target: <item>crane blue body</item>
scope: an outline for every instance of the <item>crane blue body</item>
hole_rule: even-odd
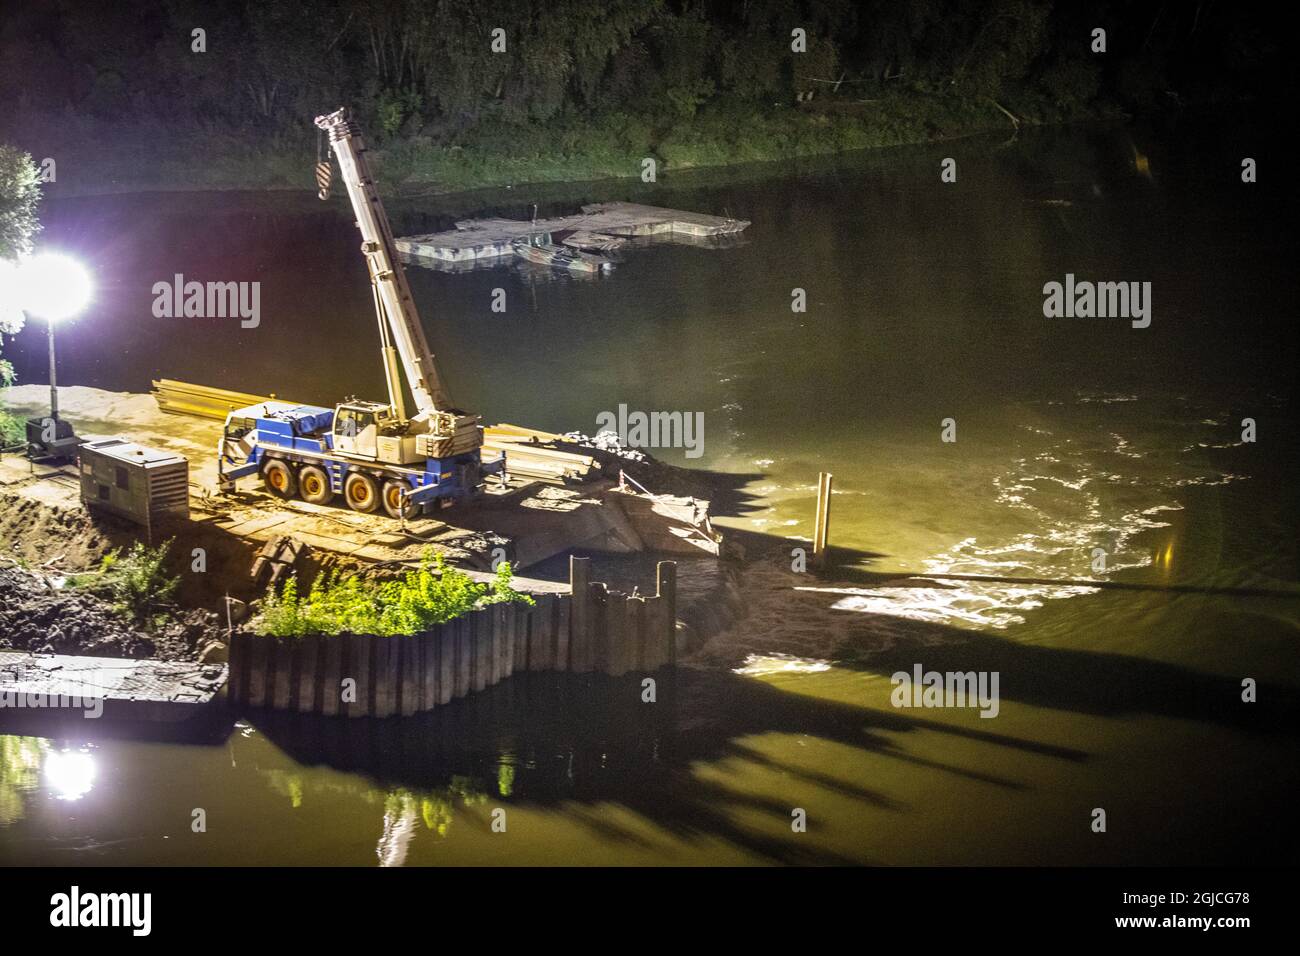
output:
[[[455,500],[473,497],[483,475],[505,473],[505,455],[501,453],[491,460],[483,460],[479,450],[444,458],[427,457],[418,462],[400,466],[336,454],[334,447],[334,408],[271,402],[231,411],[227,418],[218,474],[224,483],[260,473],[267,459],[274,458],[298,465],[313,464],[325,470],[333,493],[341,494],[348,471],[360,470],[382,480],[397,480],[404,485],[406,503],[422,506],[439,499]]]

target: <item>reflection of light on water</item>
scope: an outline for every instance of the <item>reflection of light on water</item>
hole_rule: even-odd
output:
[[[1247,476],[1225,473],[1214,478],[1200,477],[1181,478],[1173,483],[1178,487],[1197,486],[1209,487],[1228,484],[1234,481],[1245,480]]]
[[[812,673],[830,670],[830,662],[823,660],[801,658],[786,654],[765,655],[751,654],[746,657],[744,665],[734,669],[734,673],[752,676],[758,676],[782,673]]]
[[[512,752],[503,752],[498,767],[497,782],[499,794],[503,797],[509,797],[513,792],[515,781],[517,758]]]
[[[1015,585],[961,582],[960,586],[936,588],[913,587],[880,589],[856,588],[795,588],[801,590],[838,593],[844,595],[832,605],[831,609],[898,618],[916,622],[1002,629],[1024,622],[1024,613],[1042,606],[1044,600],[1079,596],[1097,590],[1082,586]]]
[[[46,787],[54,792],[57,799],[73,801],[78,800],[92,789],[96,773],[95,761],[90,753],[79,751],[50,751],[46,756],[44,768],[44,782]]]
[[[44,754],[49,750],[49,742],[43,738],[0,735],[0,827],[5,827],[22,819],[25,813],[25,794],[38,788]]]
[[[1155,480],[1126,463],[1147,458],[1147,451],[1134,449],[1125,437],[1110,431],[1103,447],[1061,445],[1014,459],[1008,472],[993,478],[996,503],[1030,518],[1035,528],[996,542],[973,536],[957,541],[950,548],[921,561],[922,574],[992,575],[1070,580],[1097,577],[1110,578],[1115,572],[1149,567],[1167,575],[1172,563],[1172,546],[1153,552],[1133,547],[1140,534],[1169,526],[1160,513],[1182,510],[1183,504],[1171,498],[1173,489],[1192,484],[1210,484],[1232,479],[1230,475],[1183,474]],[[1024,622],[1024,613],[1052,600],[1093,593],[1089,587],[999,583],[953,582],[954,588],[912,589],[906,592],[857,590],[836,604],[837,609],[893,615],[913,620],[1001,628]],[[1089,557],[1098,546],[1105,551],[1105,574],[1096,574]],[[1132,504],[1133,490],[1165,499]],[[1103,396],[1092,401],[1132,401],[1129,396]]]
[[[1171,540],[1163,550],[1157,550],[1155,557],[1155,564],[1161,573],[1162,578],[1169,579],[1172,574],[1172,564],[1174,549],[1174,544]]]
[[[1204,460],[1175,453],[1188,440],[1187,421],[1171,433],[1154,431],[1145,423],[1133,432],[1086,422],[1078,428],[1064,414],[1051,428],[1025,427],[1006,454],[975,462],[975,472],[961,481],[963,499],[955,506],[950,491],[926,477],[912,493],[902,475],[890,471],[869,487],[874,527],[845,543],[867,550],[882,538],[901,565],[900,579],[876,586],[807,586],[787,576],[772,586],[785,596],[791,586],[797,598],[780,606],[756,598],[746,627],[715,642],[712,651],[746,661],[737,673],[756,675],[800,670],[804,663],[834,657],[842,645],[871,648],[952,638],[944,628],[1004,630],[1027,623],[1048,602],[1098,593],[1097,584],[1116,580],[1117,573],[1148,584],[1172,578],[1173,552],[1171,514],[1185,511],[1181,488],[1221,484],[1242,478]],[[801,470],[797,480],[778,484],[764,478],[758,499],[768,506],[750,526],[770,533],[792,515],[807,520],[811,514],[810,489]],[[1133,395],[1097,395],[1080,401],[1114,406],[1139,401]],[[872,570],[893,573],[895,561],[883,557]],[[784,533],[790,547],[805,546],[803,535]],[[935,579],[935,586],[916,586],[928,575]],[[936,548],[935,536],[953,534]],[[771,655],[774,650],[793,654],[788,659]],[[828,608],[840,614],[819,617]]]
[[[389,794],[385,801],[383,831],[376,847],[376,852],[381,868],[405,865],[410,843],[416,831],[419,817],[417,804],[413,795],[402,791]]]
[[[985,536],[968,536],[920,562],[922,575],[980,575],[1068,580],[1110,578],[1115,572],[1148,567],[1167,576],[1172,565],[1172,544],[1153,552],[1133,547],[1140,534],[1169,526],[1161,512],[1182,510],[1183,505],[1167,496],[1171,487],[1214,482],[1216,478],[1197,473],[1155,482],[1137,472],[1099,467],[1099,458],[1111,465],[1146,457],[1113,431],[1102,449],[1060,446],[1014,459],[1008,471],[993,478],[996,504],[1029,517],[1035,527],[992,542]],[[1051,601],[1095,593],[1096,589],[1081,585],[944,580],[942,588],[837,588],[834,609],[926,623],[1001,630],[1025,622],[1027,613]],[[1145,494],[1160,494],[1164,485],[1164,501],[1123,504],[1127,488],[1141,488]],[[1105,550],[1105,574],[1095,573],[1090,557],[1097,546]],[[1108,397],[1105,401],[1129,401],[1128,397]]]

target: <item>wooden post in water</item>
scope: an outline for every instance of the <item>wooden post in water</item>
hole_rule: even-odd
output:
[[[430,630],[417,635],[417,640],[420,647],[419,696],[419,711],[430,711],[441,703],[441,678],[442,672],[441,649],[445,625],[439,624],[433,626]]]
[[[456,632],[455,622],[447,622],[438,626],[435,633],[438,650],[437,704],[442,705],[448,704],[455,697],[457,657]]]
[[[574,595],[559,595],[555,602],[555,639],[552,669],[566,672],[572,670],[571,645],[571,616],[574,603]]]
[[[251,655],[250,644],[251,635],[242,632],[232,634],[229,655],[229,674],[227,688],[228,703],[236,707],[247,705],[249,688],[248,672],[249,660]]]
[[[321,713],[328,716],[335,716],[343,713],[341,695],[345,638],[341,636],[322,636],[320,640],[320,652]]]
[[[571,556],[570,568],[571,609],[570,642],[571,670],[579,673],[590,672],[593,666],[592,659],[591,617],[592,613],[589,583],[589,559]]]
[[[456,685],[455,698],[459,699],[472,692],[473,683],[474,650],[472,620],[467,614],[454,619],[456,627]]]
[[[300,663],[296,688],[296,710],[301,713],[318,713],[317,693],[320,682],[319,660],[322,654],[321,645],[331,637],[312,634],[298,638],[298,657]]]
[[[627,651],[632,639],[627,629],[629,618],[627,612],[627,597],[617,592],[607,593],[602,645],[603,649],[598,666],[606,675],[615,677],[622,676],[627,670]]]
[[[250,707],[258,708],[267,707],[269,702],[268,685],[268,672],[270,668],[270,639],[258,637],[252,639],[249,644],[248,681],[247,702]]]
[[[373,705],[367,714],[380,718],[392,716],[394,712],[394,664],[400,664],[398,647],[402,638],[372,638],[368,640],[372,662],[372,695]]]
[[[471,690],[479,693],[496,682],[492,679],[493,653],[493,608],[488,608],[468,613],[465,617],[471,628],[473,661]]]
[[[545,671],[556,667],[555,654],[555,634],[556,600],[555,595],[544,594],[536,596],[536,603],[532,610],[530,627],[527,669],[531,671]]]
[[[353,680],[355,684],[355,700],[343,702],[343,709],[347,716],[353,718],[369,716],[373,694],[373,676],[371,662],[372,636],[364,634],[347,634],[340,638],[346,642],[343,678]]]
[[[423,646],[424,633],[418,633],[401,638],[400,669],[398,679],[398,699],[394,706],[402,716],[410,716],[424,709],[422,698],[422,683],[424,675]]]
[[[813,547],[813,565],[819,569],[825,566],[828,543],[828,531],[833,474],[823,472],[819,473]]]
[[[671,561],[659,561],[657,565],[657,574],[656,595],[662,602],[663,606],[659,610],[661,626],[666,627],[666,634],[659,637],[665,641],[662,659],[664,663],[675,666],[677,658],[676,633],[677,594],[676,573],[676,563]]]

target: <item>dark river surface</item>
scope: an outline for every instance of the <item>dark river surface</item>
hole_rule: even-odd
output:
[[[656,187],[607,183],[391,203],[397,233],[431,231],[479,209],[519,217],[620,197],[753,220],[740,244],[715,249],[658,243],[627,250],[611,276],[590,281],[512,265],[454,274],[410,267],[412,289],[457,401],[491,420],[594,433],[599,412],[628,408],[704,413],[703,456],[662,448],[666,461],[732,474],[748,500],[724,526],[808,541],[818,470],[835,472],[832,541],[872,569],[1067,580],[1093,576],[1094,548],[1106,551],[1106,578],[1155,590],[961,581],[934,588],[811,587],[821,615],[762,607],[723,651],[745,666],[686,670],[660,705],[640,705],[633,686],[531,679],[404,724],[243,721],[211,743],[0,736],[0,861],[33,863],[572,864],[823,862],[922,863],[1297,863],[1297,619],[1294,188],[1247,128],[1203,126],[1050,130],[852,156],[807,165],[679,175]],[[158,376],[324,403],[384,394],[369,292],[347,207],[301,195],[199,193],[72,198],[47,205],[45,242],[84,256],[100,284],[95,306],[59,333],[61,381],[138,392]],[[889,674],[916,664],[945,670],[955,628],[980,667],[1001,672],[1000,714],[891,707]],[[153,318],[151,286],[178,273],[187,279],[261,282],[261,321]],[[1043,284],[1078,279],[1151,282],[1152,320],[1043,317]],[[44,336],[31,327],[6,346],[22,381],[44,381]],[[1260,158],[1261,183],[1240,182],[1241,156]],[[1259,681],[1259,704],[1240,702],[1242,679]],[[941,184],[939,162],[957,158],[958,182]],[[808,832],[792,832],[792,809],[807,810]],[[1094,807],[1107,811],[1107,833],[1091,831]],[[807,312],[791,312],[794,288],[806,290]],[[194,809],[206,811],[207,832],[191,832]],[[507,832],[491,830],[495,809],[507,810]],[[1243,418],[1255,420],[1257,441],[1243,442]],[[506,312],[491,311],[495,288],[505,289]],[[950,417],[958,440],[940,441]]]

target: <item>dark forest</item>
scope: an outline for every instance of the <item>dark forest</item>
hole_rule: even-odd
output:
[[[1275,25],[1243,4],[1143,2],[1078,4],[1033,0],[882,0],[679,2],[656,0],[474,2],[470,0],[283,0],[48,2],[12,5],[0,25],[0,138],[34,154],[92,160],[104,185],[301,186],[302,156],[311,149],[310,116],[342,102],[352,106],[381,149],[381,175],[390,182],[431,183],[444,190],[519,181],[630,175],[640,157],[654,155],[667,170],[947,138],[984,129],[1235,103],[1284,87],[1292,69]],[[1092,51],[1096,28],[1105,29],[1106,55]]]

